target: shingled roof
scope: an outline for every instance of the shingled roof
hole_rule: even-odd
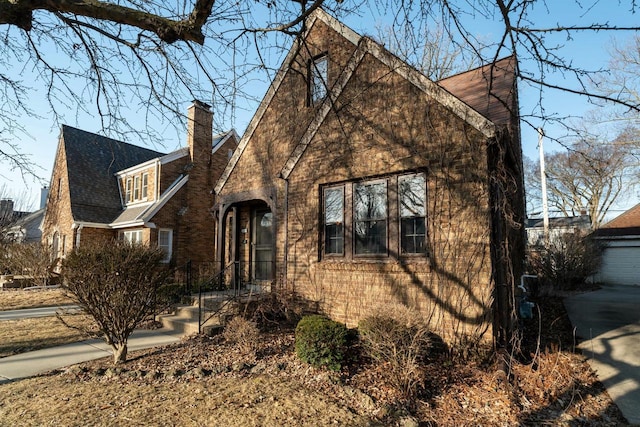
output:
[[[626,236],[640,236],[640,203],[607,223],[592,233],[593,236],[603,238]]]
[[[476,111],[494,123],[500,125],[508,125],[512,119],[512,113],[518,116],[518,111],[513,111],[517,102],[516,96],[515,73],[516,60],[515,56],[509,56],[494,63],[482,66],[438,81],[437,83],[446,90],[464,102]]]
[[[117,179],[114,174],[119,171],[163,155],[163,153],[119,141],[69,126],[62,125],[62,136],[67,162],[67,169],[72,212],[74,221],[79,222],[102,223],[107,224],[113,221],[122,210],[120,195]]]

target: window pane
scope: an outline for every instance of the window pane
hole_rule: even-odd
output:
[[[379,182],[356,184],[354,186],[354,218],[355,254],[382,254],[387,252],[386,242],[387,236],[387,202],[386,181],[377,181]]]
[[[324,232],[324,250],[325,254],[342,254],[344,246],[343,233],[344,207],[344,190],[342,186],[337,188],[332,188],[324,190],[324,221],[325,225]]]
[[[325,254],[342,254],[344,245],[343,242],[343,224],[329,224],[325,226]]]
[[[311,64],[310,69],[311,77],[310,81],[311,101],[314,104],[324,99],[327,93],[327,85],[328,63],[326,56],[314,60]]]
[[[147,175],[146,173],[142,175],[142,196],[141,194],[142,199],[146,199],[147,198],[148,186],[148,173]]]
[[[133,195],[134,200],[139,200],[140,196],[140,177],[138,176],[137,175],[134,179],[134,197]]]
[[[355,224],[355,250],[356,254],[383,254],[387,252],[386,241],[386,221],[357,221]]]
[[[401,253],[426,253],[426,236],[425,217],[414,217],[412,218],[403,218],[401,221]]]
[[[424,174],[417,174],[415,175],[411,175],[399,177],[400,209],[400,217],[425,216],[426,211],[425,206],[425,196],[426,186]]]
[[[386,181],[379,181],[381,182],[357,184],[354,185],[354,215],[356,220],[383,219],[387,218]]]

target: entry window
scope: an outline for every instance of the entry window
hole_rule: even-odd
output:
[[[328,59],[326,54],[321,56],[317,57],[310,61],[309,70],[309,104],[313,106],[321,102],[327,96],[328,76]]]
[[[401,175],[398,179],[400,226],[400,248],[402,254],[422,254],[426,252],[426,184],[424,174]]]
[[[252,254],[253,260],[253,276],[255,280],[268,280],[272,279],[273,251],[273,214],[267,210],[258,210],[254,212],[253,224],[253,237],[254,241]]]
[[[387,250],[387,188],[386,181],[382,180],[380,181],[359,183],[354,185],[354,228],[355,250],[355,255],[382,254],[386,254]]]
[[[158,232],[158,248],[162,250],[165,255],[162,261],[163,263],[167,263],[171,260],[172,252],[172,229],[160,229]]]
[[[324,254],[341,255],[344,253],[344,186],[339,187],[329,188],[324,190]]]

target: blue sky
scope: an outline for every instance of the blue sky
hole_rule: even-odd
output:
[[[39,90],[32,93],[31,106],[42,118],[23,117],[19,121],[28,131],[31,138],[16,134],[14,142],[19,143],[22,152],[28,154],[35,165],[39,180],[28,176],[24,177],[17,171],[0,171],[0,186],[4,184],[15,198],[26,191],[33,208],[37,208],[41,184],[49,181],[58,140],[59,128],[49,114],[43,94],[44,87],[33,84]],[[574,1],[547,1],[548,11],[542,1],[536,4],[530,17],[536,27],[554,26],[559,23],[577,25],[595,22],[622,25],[635,25],[638,17],[616,2],[591,0],[582,3],[582,9],[578,8]],[[611,44],[614,34],[605,32],[584,32],[573,34],[570,40],[564,32],[547,39],[553,44],[561,44],[559,55],[572,60],[573,64],[586,69],[598,69],[606,67],[609,56],[606,48]],[[583,98],[546,89],[543,96],[546,113],[559,116],[578,116],[594,108]],[[494,40],[501,35],[501,22],[481,19],[477,16],[465,17],[465,22],[480,39]],[[367,14],[345,19],[345,23],[361,34],[376,35],[376,28],[385,24],[387,18]],[[243,110],[237,112],[233,121],[228,117],[216,117],[221,128],[234,127],[241,134],[251,118],[258,103],[243,103]],[[75,110],[70,109],[60,121],[90,131],[99,131],[101,125],[97,119],[88,115],[77,116]],[[535,88],[520,84],[520,94],[521,114],[527,115],[536,110],[540,92]],[[538,155],[537,148],[538,137],[535,129],[523,124],[522,131],[523,152],[527,156],[536,160]],[[165,146],[152,148],[169,151],[185,144],[186,130],[167,129]],[[264,74],[253,82],[251,92],[259,98],[267,90],[269,83]],[[565,132],[559,127],[533,120],[534,126],[544,126],[546,135],[552,138],[561,138]],[[551,152],[562,148],[547,138],[544,150]],[[623,202],[615,209],[623,209],[636,203],[637,196]],[[614,35],[620,42],[629,39],[633,34],[619,32]],[[554,80],[570,86],[576,85],[569,79],[563,82],[564,76],[550,76]],[[10,70],[21,75],[23,79],[33,79],[28,70]],[[520,66],[529,69],[535,65],[524,60]],[[277,67],[281,58],[274,56],[272,66]],[[183,111],[188,107],[191,99],[185,99]],[[141,145],[139,141],[129,140],[130,143]],[[132,110],[131,115],[139,114]]]

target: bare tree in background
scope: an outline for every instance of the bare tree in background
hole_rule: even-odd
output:
[[[590,215],[592,228],[596,229],[601,225],[610,209],[623,195],[628,194],[636,187],[639,181],[637,172],[638,166],[628,141],[637,139],[638,131],[631,128],[619,134],[612,142],[605,142],[588,136],[571,144],[566,151],[553,153],[546,156],[547,191],[550,209],[558,211],[564,216],[576,216],[585,213]],[[540,201],[540,165],[530,160],[525,165],[528,188],[528,199],[530,203]]]
[[[590,84],[595,78],[594,71],[579,68],[572,57],[562,56],[557,36],[564,35],[567,42],[583,33],[637,31],[640,26],[620,27],[614,22],[584,21],[591,8],[606,0],[596,0],[587,6],[578,0],[572,2],[581,13],[559,15],[553,12],[554,3],[543,1],[480,0],[472,2],[452,2],[448,0],[423,0],[416,2],[371,0],[367,2],[356,0],[302,2],[215,2],[211,0],[196,0],[192,2],[129,1],[117,2],[87,0],[56,1],[0,0],[0,96],[4,102],[0,104],[0,158],[11,167],[29,171],[30,159],[24,155],[14,135],[30,133],[19,124],[22,116],[35,114],[30,103],[37,89],[43,92],[51,114],[59,118],[67,109],[101,118],[104,132],[124,139],[131,131],[148,143],[161,140],[169,125],[182,130],[184,119],[179,104],[187,99],[197,98],[215,105],[219,117],[232,117],[240,100],[256,101],[253,80],[268,81],[274,76],[271,64],[278,64],[282,56],[283,39],[298,34],[303,28],[304,17],[320,6],[338,17],[373,12],[383,17],[394,11],[392,29],[399,34],[410,30],[416,34],[429,34],[424,30],[439,21],[444,35],[474,63],[491,63],[498,58],[515,53],[523,65],[517,70],[520,83],[541,89],[538,109],[523,115],[523,122],[537,128],[541,119],[553,119],[545,110],[543,89],[555,89],[582,95],[593,101],[613,102],[635,112],[639,110],[638,101],[618,92],[601,91]],[[498,37],[488,44],[476,35],[475,18],[495,21]],[[635,0],[621,0],[614,5],[623,13],[635,13],[637,6]],[[131,109],[152,124],[141,130],[130,121]],[[546,10],[552,24],[532,22],[532,11]]]

